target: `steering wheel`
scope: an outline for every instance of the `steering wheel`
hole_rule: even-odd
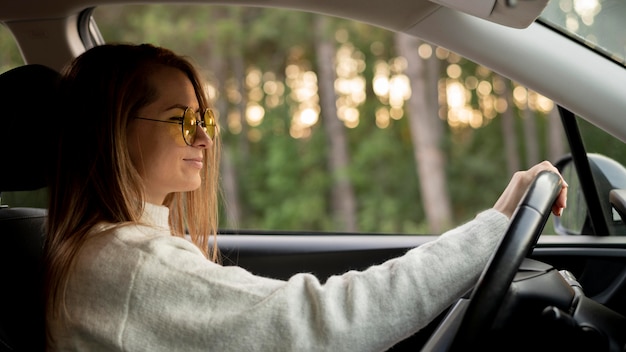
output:
[[[561,178],[556,174],[549,171],[542,171],[537,176],[524,195],[511,219],[508,227],[498,246],[481,275],[469,299],[461,299],[451,309],[421,351],[450,351],[467,350],[474,347],[490,329],[491,325],[522,262],[529,253],[539,237],[551,212],[551,208],[561,189]]]

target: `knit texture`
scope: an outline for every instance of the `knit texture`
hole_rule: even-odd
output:
[[[330,277],[324,284],[311,274],[298,274],[285,281],[256,276],[240,267],[219,265],[207,260],[193,244],[182,238],[171,236],[168,227],[169,208],[147,204],[143,220],[152,226],[136,225],[108,228],[98,227],[82,249],[70,278],[66,296],[67,315],[50,325],[59,351],[286,351],[383,351],[422,328],[449,306],[474,284],[506,229],[509,220],[502,214],[492,209],[479,213],[475,219],[440,236],[436,240],[409,251],[404,255],[363,271],[352,271]]]

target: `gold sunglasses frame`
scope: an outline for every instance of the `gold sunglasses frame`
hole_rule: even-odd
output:
[[[202,119],[198,120],[196,117],[196,113],[190,107],[186,107],[182,117],[177,116],[169,119],[178,121],[173,121],[163,120],[141,117],[135,117],[138,119],[158,122],[181,125],[181,130],[184,142],[190,146],[195,142],[195,138],[197,131],[195,126],[200,126],[213,141],[218,130],[217,129],[216,120],[212,109],[208,108],[205,109],[202,115]],[[185,125],[186,120],[194,122],[188,123],[188,127],[186,132]],[[188,138],[192,138],[189,141]]]

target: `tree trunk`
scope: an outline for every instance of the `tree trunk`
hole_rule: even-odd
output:
[[[227,63],[231,63],[235,66],[234,70],[236,75],[242,75],[243,58],[240,55],[241,49],[236,50],[229,47],[217,47],[221,42],[217,37],[212,40],[207,41],[207,46],[209,54],[209,65],[213,77],[211,81],[220,95],[215,103],[214,109],[216,109],[219,115],[219,122],[221,130],[227,128],[227,118],[229,110],[228,102],[226,98],[226,91],[225,84],[229,78],[230,68]],[[223,143],[221,161],[220,165],[223,195],[226,208],[224,213],[226,214],[225,225],[230,227],[234,227],[241,223],[243,210],[243,206],[240,199],[239,178],[235,164],[233,152],[226,143]],[[229,16],[224,9],[216,9],[212,12],[212,16],[216,21],[223,17]],[[243,134],[243,143],[246,143],[245,138],[245,134]],[[240,92],[245,97],[245,91]],[[246,124],[244,119],[241,123]],[[245,76],[238,79],[243,80]],[[230,45],[233,43],[229,43],[225,45]],[[226,131],[222,130],[222,134]]]
[[[334,69],[335,55],[336,51],[333,41],[329,40],[328,19],[323,16],[314,16],[315,40],[319,92],[322,122],[328,140],[328,165],[332,180],[332,187],[331,204],[335,223],[345,231],[353,232],[358,230],[356,215],[356,201],[349,173],[349,160],[345,125],[338,119],[336,105],[336,97],[334,87],[336,76]]]
[[[549,160],[553,162],[564,155],[566,151],[564,138],[564,132],[563,127],[559,113],[556,104],[553,109],[549,113],[547,116],[548,120],[548,152]]]
[[[539,162],[539,145],[538,147],[539,140],[537,134],[536,117],[534,112],[528,106],[523,112],[523,121],[526,151],[526,167],[530,167],[535,164]]]
[[[504,91],[499,93],[506,99],[507,105],[507,109],[501,114],[502,124],[502,131],[505,148],[505,157],[507,164],[508,175],[513,175],[514,172],[521,170],[520,159],[517,149],[517,136],[515,127],[514,106],[512,98],[511,82],[507,79],[499,76],[496,79],[505,81],[503,85]]]
[[[445,157],[440,148],[442,136],[442,128],[441,121],[438,117],[438,105],[436,100],[430,100],[429,90],[437,88],[436,84],[429,84],[428,71],[425,67],[425,62],[418,54],[419,40],[405,34],[399,33],[394,36],[398,54],[406,58],[408,62],[406,73],[410,79],[412,93],[408,103],[407,115],[409,119],[409,125],[420,184],[423,203],[430,231],[434,233],[439,233],[446,229],[451,223],[451,210],[450,199],[448,194],[445,167]],[[438,71],[430,73],[438,76]],[[436,76],[433,81],[437,80]]]

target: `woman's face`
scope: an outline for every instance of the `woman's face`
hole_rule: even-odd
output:
[[[191,145],[187,145],[183,138],[180,124],[164,123],[133,118],[129,125],[128,135],[128,142],[131,159],[144,181],[146,201],[156,204],[162,204],[165,198],[169,193],[196,190],[201,184],[201,177],[200,172],[204,162],[204,150],[212,146],[212,141],[202,128],[197,128],[195,141]],[[171,117],[182,117],[185,109],[189,107],[195,111],[199,111],[199,104],[192,84],[182,71],[168,67],[161,67],[152,74],[151,81],[157,91],[157,100],[139,110],[138,117],[167,121],[172,121]]]

